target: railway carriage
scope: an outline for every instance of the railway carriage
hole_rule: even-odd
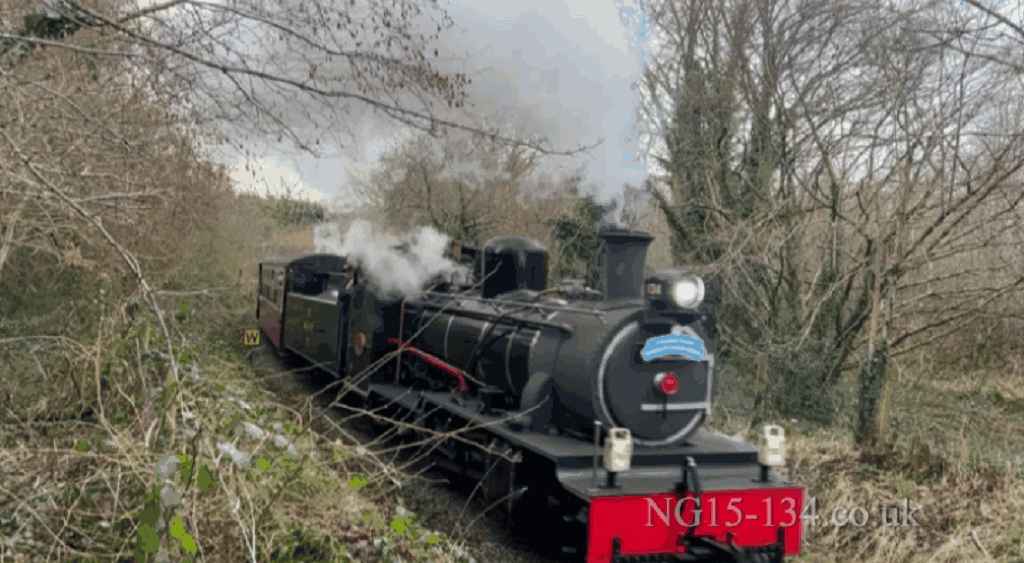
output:
[[[711,409],[715,358],[710,308],[704,301],[704,281],[692,272],[673,270],[644,277],[645,256],[651,237],[643,232],[607,229],[601,231],[600,282],[597,288],[547,283],[547,252],[523,237],[499,237],[478,248],[457,248],[453,253],[475,273],[469,280],[442,280],[416,295],[394,300],[378,292],[346,257],[322,254],[260,264],[257,316],[270,344],[338,377],[367,405],[431,432],[459,433],[436,448],[437,464],[482,484],[481,490],[514,522],[533,530],[565,556],[590,562],[631,561],[779,561],[800,551],[803,489],[776,476],[772,468],[783,463],[782,428],[771,427],[766,449],[710,432],[703,424]]]

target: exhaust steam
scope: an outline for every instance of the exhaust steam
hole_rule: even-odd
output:
[[[468,269],[445,256],[450,240],[448,236],[430,227],[421,227],[411,232],[398,236],[390,234],[380,227],[364,220],[356,220],[350,225],[342,239],[339,253],[358,266],[376,291],[389,298],[399,298],[417,295],[433,284],[444,281],[462,282],[470,278]]]

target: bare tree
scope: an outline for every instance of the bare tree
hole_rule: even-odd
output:
[[[452,24],[446,12],[435,4],[411,1],[361,0],[357,2],[244,0],[228,3],[199,0],[170,0],[162,2],[53,0],[47,4],[46,14],[73,29],[100,30],[107,46],[101,48],[77,35],[59,40],[10,31],[0,31],[0,39],[11,45],[45,46],[122,59],[133,67],[154,91],[168,91],[194,123],[230,124],[223,140],[240,144],[239,133],[289,140],[302,149],[316,151],[322,137],[334,134],[367,109],[413,128],[433,132],[445,129],[469,131],[496,141],[529,146],[537,150],[571,154],[580,150],[555,151],[537,139],[514,138],[464,122],[452,110],[463,107],[468,76],[441,71],[433,61],[440,55],[433,41]]]
[[[450,133],[438,139],[425,135],[413,137],[387,151],[366,178],[354,178],[357,198],[366,204],[365,212],[401,230],[420,225],[430,225],[456,239],[472,244],[479,244],[495,234],[522,233],[547,242],[551,226],[546,222],[565,207],[567,179],[545,178],[540,169],[542,155],[531,149],[494,142],[483,142],[468,133]]]
[[[954,49],[961,53],[983,58],[1018,75],[1024,74],[1024,16],[1018,4],[1016,15],[1010,11],[1011,6],[998,6],[995,2],[976,0],[964,0],[970,9],[962,12],[959,17],[947,22],[942,28],[926,30],[930,36],[940,40],[946,48]]]
[[[769,407],[830,418],[819,389],[834,389],[843,374],[860,365],[858,437],[868,446],[884,442],[890,359],[938,341],[969,323],[1023,283],[1018,271],[996,256],[996,244],[1012,244],[1020,200],[1020,171],[1024,163],[1018,91],[1006,87],[987,59],[934,40],[922,30],[946,29],[959,15],[941,3],[925,2],[897,7],[872,1],[666,2],[647,3],[661,45],[645,78],[645,115],[652,126],[653,151],[665,174],[650,186],[673,230],[677,258],[713,263],[723,288],[723,332],[727,346],[756,380],[758,413]],[[967,265],[964,260],[981,256],[993,259]]]

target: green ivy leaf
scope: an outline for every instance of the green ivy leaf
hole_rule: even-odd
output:
[[[89,442],[85,440],[79,439],[74,442],[74,449],[79,452],[88,452],[91,448]]]
[[[155,554],[159,550],[160,544],[159,539],[155,527],[148,524],[140,524],[137,533],[138,547],[144,554],[149,555]]]
[[[258,470],[262,472],[270,471],[271,467],[271,463],[266,457],[260,457],[255,460],[255,465]]]
[[[433,546],[439,544],[441,540],[441,535],[435,532],[432,532],[426,537],[425,542],[428,545]]]
[[[154,490],[147,495],[144,507],[139,517],[140,525],[147,525],[155,531],[160,515],[160,510],[159,491]]]
[[[192,475],[193,465],[193,461],[191,457],[186,454],[179,454],[178,458],[179,460],[179,478],[183,484],[187,484]]]
[[[215,479],[211,471],[207,465],[203,463],[198,472],[197,479],[197,483],[200,493],[205,492],[211,489],[215,484]]]
[[[193,355],[190,351],[186,350],[181,350],[178,356],[178,364],[188,364],[193,363],[194,359]]]
[[[390,527],[392,531],[399,535],[405,535],[409,531],[410,523],[410,518],[403,516],[395,516],[390,523]]]
[[[368,484],[368,480],[365,476],[357,474],[351,477],[348,481],[348,486],[352,489],[357,491],[363,488]]]
[[[178,541],[181,549],[190,555],[195,556],[198,550],[198,547],[194,537],[188,532],[181,516],[177,515],[171,519],[169,526],[169,532],[170,536]]]

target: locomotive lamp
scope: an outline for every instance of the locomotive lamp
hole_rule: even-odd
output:
[[[671,396],[676,394],[679,390],[679,380],[677,376],[674,372],[659,372],[655,377],[653,382],[656,389],[662,394],[666,396]]]
[[[633,443],[630,430],[626,428],[612,427],[605,440],[603,461],[607,476],[607,488],[617,488],[616,479],[617,473],[630,470],[631,464],[631,459],[633,452]]]
[[[703,280],[697,275],[676,271],[666,271],[657,273],[647,279],[645,283],[645,295],[649,302],[657,309],[695,309],[701,305],[705,296],[705,286]]]
[[[771,467],[780,467],[785,465],[785,433],[783,427],[776,425],[765,425],[762,431],[763,443],[759,449],[758,457],[758,461],[760,465],[760,481],[768,481],[768,473]]]

